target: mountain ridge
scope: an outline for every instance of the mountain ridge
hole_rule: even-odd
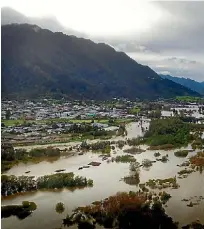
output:
[[[49,95],[67,95],[70,97],[84,99],[108,99],[113,97],[142,98],[152,99],[162,97],[167,98],[182,95],[189,95],[198,96],[199,94],[169,80],[163,79],[149,67],[139,64],[123,52],[118,52],[113,48],[103,43],[97,44],[90,40],[73,36],[69,36],[59,32],[54,33],[47,29],[43,29],[36,25],[24,24],[11,24],[1,26],[2,32],[2,97],[16,97],[17,95],[21,97],[35,97]]]
[[[174,82],[184,86],[194,91],[200,93],[198,94],[204,95],[204,80],[203,82],[199,82],[189,78],[181,77],[177,77],[169,75],[166,75],[160,74],[161,77],[171,80]]]

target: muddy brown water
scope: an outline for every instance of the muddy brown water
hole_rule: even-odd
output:
[[[67,213],[71,213],[74,208],[92,203],[94,201],[103,199],[118,192],[125,191],[137,191],[139,186],[132,186],[125,183],[120,179],[129,174],[129,163],[108,163],[99,158],[99,154],[87,153],[81,156],[77,155],[72,157],[62,157],[58,160],[53,162],[41,162],[37,164],[18,164],[6,173],[10,175],[24,175],[27,170],[31,171],[28,175],[40,176],[53,173],[58,169],[66,169],[65,172],[73,172],[78,175],[93,179],[95,185],[91,188],[88,188],[72,190],[66,189],[55,191],[40,191],[18,195],[8,197],[2,200],[2,205],[19,204],[24,200],[33,201],[37,204],[38,208],[32,215],[23,220],[19,220],[15,217],[11,217],[6,219],[2,219],[2,228],[5,229],[37,229],[41,228],[50,229],[55,229],[60,227],[63,219]],[[188,202],[180,201],[184,198],[204,195],[204,173],[194,172],[184,179],[177,179],[180,186],[180,189],[164,189],[173,196],[167,204],[166,211],[173,219],[183,225],[189,223],[198,218],[204,223],[204,201],[201,201],[200,204],[191,208],[186,206]],[[140,182],[143,183],[151,179],[159,178],[163,179],[175,176],[182,168],[176,166],[187,160],[187,158],[179,158],[174,156],[175,150],[165,151],[160,150],[161,156],[169,154],[169,160],[166,164],[159,161],[155,163],[148,169],[140,168]],[[135,156],[136,160],[141,163],[143,159],[148,159],[155,160],[154,153],[159,151],[152,151],[148,150]],[[142,134],[139,132],[138,123],[134,123],[129,126],[128,137]],[[65,205],[65,212],[61,214],[55,212],[55,204],[62,201]],[[82,170],[78,170],[79,167],[86,165],[92,161],[98,161],[102,163],[100,166],[87,168]],[[117,155],[124,154],[122,150],[116,149]],[[195,154],[195,152],[190,152],[188,157]]]

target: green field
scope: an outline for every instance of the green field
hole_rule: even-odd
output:
[[[4,123],[5,126],[14,126],[18,124],[23,124],[24,120],[20,119],[18,120],[1,120],[1,123]]]
[[[140,112],[140,108],[136,107],[135,107],[131,109],[130,112],[132,114],[138,114],[136,113]]]
[[[78,119],[65,119],[56,118],[52,119],[48,119],[42,120],[35,121],[37,120],[26,120],[26,121],[22,119],[16,120],[1,120],[1,123],[4,123],[5,126],[13,126],[25,123],[36,123],[40,124],[47,123],[55,123],[59,122],[72,123],[91,123],[92,121],[92,119],[82,119],[84,120]],[[113,123],[113,125],[118,125],[123,122],[128,123],[133,121],[133,119],[127,118],[129,119],[122,118],[120,119],[116,119]],[[109,123],[109,119],[94,119],[95,122],[104,123],[102,124],[107,124]]]
[[[185,96],[178,96],[177,95],[176,100],[187,102],[199,102],[204,101],[204,98],[200,97]]]

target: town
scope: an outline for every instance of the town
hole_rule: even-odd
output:
[[[145,118],[159,118],[180,115],[192,122],[198,122],[203,123],[204,119],[204,110],[203,101],[193,102],[186,102],[179,100],[159,100],[155,102],[146,102],[138,100],[134,101],[130,101],[124,98],[120,99],[115,98],[110,101],[99,102],[97,101],[71,101],[46,99],[35,101],[2,101],[2,142],[7,143],[11,143],[15,145],[44,144],[74,141],[80,141],[86,139],[94,139],[102,136],[106,139],[115,134],[121,124],[125,123],[125,124]],[[191,105],[192,109],[187,108]],[[85,131],[89,134],[84,135]]]

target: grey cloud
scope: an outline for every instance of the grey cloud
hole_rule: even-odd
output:
[[[159,52],[163,50],[175,50],[203,52],[204,44],[203,40],[204,36],[204,22],[203,18],[204,6],[204,2],[178,2],[174,1],[170,2],[166,2],[154,2],[153,4],[162,10],[164,16],[160,20],[151,30],[144,33],[140,34],[140,36],[136,35],[132,35],[131,39],[138,43],[140,45],[147,47],[147,49],[153,50],[155,52]],[[129,38],[125,37],[124,39],[129,42]]]
[[[168,58],[167,60],[177,63],[188,64],[197,64],[200,63],[194,60],[190,60],[182,58],[172,57]]]
[[[174,57],[171,58],[168,58],[152,64],[152,68],[158,72],[167,71],[172,74],[170,75],[181,77],[187,77],[196,80],[200,81],[204,81],[204,76],[203,71],[204,67],[204,63],[192,60],[182,59],[181,57],[181,59]]]
[[[203,52],[204,44],[203,40],[204,36],[204,22],[203,18],[204,6],[204,2],[182,2],[184,1],[179,2],[173,1],[175,2],[155,2],[155,4],[163,10],[170,15],[167,19],[158,23],[158,24],[152,33],[152,39],[146,38],[150,46],[154,47],[155,50],[165,49],[176,50],[185,50],[190,51]]]
[[[147,53],[149,54],[143,53],[143,54],[135,52],[136,53],[128,53],[129,56],[137,61],[142,64],[150,66],[150,67],[158,73],[164,74],[168,74],[173,76],[182,77],[186,77],[199,81],[204,81],[204,75],[203,71],[204,67],[204,62],[192,60],[190,59],[180,58],[172,56],[165,56],[165,57],[157,53]]]
[[[13,9],[9,7],[5,7],[1,8],[1,23],[2,25],[6,24],[17,23],[21,24],[24,23],[35,24],[41,27],[42,28],[48,29],[54,32],[58,32],[59,31],[65,33],[69,35],[74,35],[80,37],[88,37],[86,34],[79,32],[73,29],[67,28],[61,25],[61,23],[57,20],[55,16],[45,17],[38,18],[32,17],[27,17]]]
[[[142,45],[138,45],[136,42],[132,41],[133,42],[129,41],[131,42],[121,43],[120,43],[116,45],[114,45],[116,49],[123,52],[132,53],[138,52],[143,53],[151,53],[152,51],[146,47]]]
[[[182,2],[173,1],[169,2],[163,1],[156,1],[151,3],[162,10],[163,16],[150,30],[142,33],[129,35],[123,34],[117,37],[95,37],[62,27],[55,19],[51,18],[37,21],[32,18],[28,19],[33,21],[40,26],[56,31],[60,31],[82,37],[89,38],[97,42],[104,42],[109,44],[117,50],[125,52],[131,57],[141,64],[149,65],[153,69],[158,72],[170,72],[171,75],[188,77],[200,81],[204,81],[204,22],[203,18],[204,10],[204,2],[189,2],[180,1]],[[14,14],[18,21],[29,20],[23,16],[23,20],[18,13],[18,15]]]
[[[118,47],[120,42],[124,44],[125,42],[130,45],[125,45],[123,51],[127,52],[132,58],[141,63],[149,66],[157,72],[170,72],[171,75],[188,77],[200,81],[204,81],[204,22],[203,18],[204,10],[204,2],[179,2],[173,1],[169,2],[163,1],[158,2],[153,2],[153,4],[161,9],[164,15],[162,19],[149,31],[140,35],[139,37],[135,35],[135,36],[118,39],[110,39],[109,41],[114,47]],[[145,50],[139,50],[134,47],[145,47]],[[135,44],[132,46],[128,43]]]

